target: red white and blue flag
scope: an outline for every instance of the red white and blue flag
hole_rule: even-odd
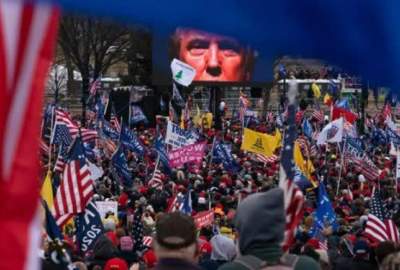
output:
[[[38,156],[43,92],[46,78],[51,62],[56,40],[59,12],[51,6],[43,4],[24,3],[23,1],[0,1],[0,112],[0,149],[1,153],[0,168],[0,214],[3,218],[0,222],[0,251],[1,269],[7,270],[11,269],[16,270],[35,270],[40,269],[38,255],[41,223],[38,209],[40,184],[38,180],[39,164]]]
[[[88,142],[97,138],[99,136],[98,135],[97,131],[84,128],[81,128],[73,121],[68,113],[60,110],[56,110],[55,119],[55,125],[54,130],[52,136],[52,141],[57,140],[56,136],[58,135],[57,132],[60,127],[58,126],[64,126],[68,128],[69,134],[72,139],[75,139],[78,135],[80,131],[82,139],[84,142]]]
[[[383,203],[378,190],[375,190],[371,202],[371,207],[367,222],[365,228],[364,234],[372,241],[377,243],[385,241],[392,241],[398,244],[400,238],[398,229],[396,225],[391,218],[389,211],[386,210]]]
[[[285,234],[284,237],[283,247],[286,251],[294,241],[294,235],[298,225],[302,219],[304,198],[302,191],[293,181],[295,174],[295,169],[293,151],[297,133],[295,120],[296,116],[295,102],[297,91],[297,84],[290,84],[288,95],[289,102],[287,107],[288,115],[287,121],[288,123],[288,129],[285,133],[283,146],[281,155],[280,178],[279,186],[284,190],[284,203],[286,218]]]
[[[93,195],[93,182],[89,168],[86,163],[82,141],[77,137],[70,151],[69,156],[64,168],[61,182],[56,194],[54,202],[54,214],[58,225],[63,225],[68,219],[68,217],[84,212],[87,205]]]

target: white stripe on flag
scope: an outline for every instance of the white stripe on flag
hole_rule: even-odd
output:
[[[40,51],[43,40],[46,34],[47,26],[52,15],[51,8],[44,6],[39,8],[35,8],[32,16],[31,27],[27,41],[28,47],[25,51],[26,55],[21,56],[23,60],[21,66],[20,75],[16,81],[16,86],[14,90],[14,97],[11,102],[10,110],[7,116],[6,123],[3,146],[3,180],[9,180],[12,166],[17,149],[18,143],[20,139],[23,122],[27,108],[27,103],[31,92],[34,70],[36,67],[40,57]]]

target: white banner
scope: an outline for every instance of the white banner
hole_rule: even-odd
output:
[[[196,74],[196,70],[194,68],[187,64],[177,59],[173,59],[171,63],[171,69],[174,81],[186,87],[190,85],[192,82]]]
[[[96,204],[96,206],[101,218],[104,219],[107,212],[113,212],[115,217],[118,218],[118,203],[115,201],[97,201]]]
[[[174,149],[177,148],[188,145],[193,144],[198,140],[198,136],[196,133],[182,129],[176,124],[170,121],[168,121],[166,136],[165,141],[167,144],[171,145]]]

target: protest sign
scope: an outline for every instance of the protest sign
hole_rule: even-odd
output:
[[[177,168],[181,167],[186,163],[190,163],[199,164],[202,160],[204,156],[204,152],[206,147],[206,142],[202,142],[200,143],[188,145],[171,151],[168,154],[169,163],[171,168]]]
[[[165,143],[166,143],[173,146],[173,148],[177,148],[188,145],[193,144],[196,142],[199,136],[195,133],[191,131],[188,131],[181,128],[177,125],[170,121],[168,121]]]
[[[206,226],[212,225],[214,221],[214,212],[211,210],[207,210],[209,211],[203,211],[196,214],[193,218],[197,228],[199,229]]]
[[[97,201],[96,203],[97,209],[102,219],[105,217],[106,213],[110,211],[114,213],[115,217],[119,216],[118,215],[118,203],[115,201]]]

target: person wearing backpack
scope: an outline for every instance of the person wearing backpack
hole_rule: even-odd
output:
[[[221,266],[218,270],[256,270],[260,269],[267,270],[290,269],[299,270],[315,270],[320,269],[319,264],[309,257],[289,254],[284,254],[280,244],[281,244],[284,238],[285,223],[284,202],[283,190],[279,188],[275,188],[265,192],[252,194],[245,199],[239,204],[234,221],[235,227],[238,234],[238,249],[240,253],[234,261]]]

